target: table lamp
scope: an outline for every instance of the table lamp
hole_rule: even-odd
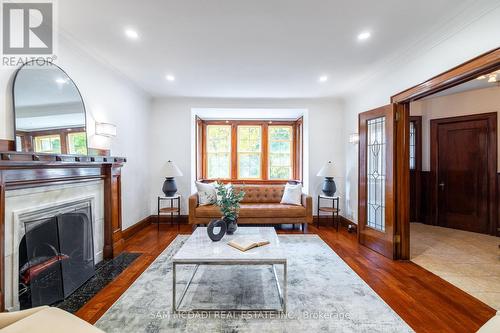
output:
[[[177,188],[176,183],[174,177],[178,177],[183,176],[182,172],[180,170],[173,161],[169,160],[167,163],[165,174],[166,179],[165,180],[162,190],[167,197],[171,197],[175,195],[177,191]]]
[[[333,163],[329,160],[320,170],[317,174],[317,176],[324,177],[325,177],[324,184],[323,182],[322,190],[325,196],[332,197],[333,197],[336,191],[336,185],[333,179],[334,177],[334,172]]]

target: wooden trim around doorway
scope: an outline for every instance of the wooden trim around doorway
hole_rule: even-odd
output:
[[[500,68],[500,47],[498,47],[432,78],[422,83],[401,92],[391,97],[391,102],[397,105],[399,110],[403,110],[403,114],[408,111],[411,102],[474,79],[479,76]],[[395,225],[401,236],[401,259],[409,259],[410,238],[408,230],[410,226],[409,215],[409,187],[406,190],[398,191],[398,203],[396,206],[396,221]],[[405,185],[405,174],[409,175],[409,163],[398,162],[401,160],[408,160],[407,149],[398,149],[395,154],[397,183]],[[409,146],[409,133],[407,124],[402,124],[399,121],[396,126],[400,128],[395,142],[400,142],[405,146]],[[409,123],[408,117],[405,121]],[[498,228],[496,233],[500,234]],[[408,253],[404,253],[407,248]]]
[[[423,98],[449,88],[471,80],[481,75],[486,74],[499,68],[500,66],[500,47],[499,47],[470,60],[430,79],[422,83],[401,92],[391,97],[391,103],[406,103]]]

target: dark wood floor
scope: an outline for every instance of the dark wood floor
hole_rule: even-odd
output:
[[[350,234],[344,229],[337,233],[333,227],[321,227],[320,229],[310,226],[308,232],[317,234],[392,308],[417,332],[474,332],[496,314],[495,310],[431,273],[411,262],[392,261],[358,244],[355,234]],[[152,225],[142,230],[126,241],[125,251],[142,253],[142,255],[115,280],[106,287],[77,312],[78,317],[94,324],[102,315],[169,244],[179,234],[191,234],[191,226],[182,225],[179,232],[178,227],[163,226],[158,234],[156,227]],[[288,233],[300,231],[280,231],[280,233]]]

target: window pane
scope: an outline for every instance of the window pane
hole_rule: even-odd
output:
[[[76,133],[69,133],[68,136],[68,150],[69,154],[71,154],[86,155],[87,153],[86,132],[78,132]]]
[[[276,180],[287,180],[292,178],[292,162],[293,156],[292,152],[293,142],[293,130],[292,126],[269,126],[269,155],[268,159],[269,163],[269,179]]]
[[[237,134],[238,160],[238,178],[245,179],[261,179],[261,164],[262,142],[262,131],[261,126],[238,126]]]
[[[383,231],[385,230],[385,182],[386,160],[386,148],[385,117],[382,117],[374,119],[368,120],[367,125],[367,188],[367,225],[372,228]]]
[[[49,135],[45,136],[39,136],[34,138],[35,142],[35,152],[42,153],[61,153],[61,143],[60,136],[58,135]]]
[[[16,149],[18,152],[22,152],[23,150],[22,144],[22,140],[21,136],[16,136]]]
[[[206,147],[207,155],[207,177],[211,179],[220,178],[230,178],[231,160],[231,125],[208,125],[207,128]]]
[[[415,170],[416,158],[416,137],[415,122],[411,120],[410,125],[410,132],[409,130],[410,136],[410,148],[409,152],[410,158],[410,170]]]

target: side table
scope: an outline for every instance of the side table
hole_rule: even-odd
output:
[[[338,196],[331,197],[323,195],[319,194],[321,195],[318,195],[317,218],[317,226],[319,229],[320,225],[320,212],[324,212],[331,213],[333,221],[336,226],[337,232],[339,229],[339,223],[340,225],[339,216],[339,205],[340,197]],[[326,200],[331,201],[331,207],[330,205],[326,206],[321,206],[321,200]]]
[[[180,228],[179,219],[180,221],[181,207],[181,200],[180,202],[181,196],[177,194],[171,197],[162,196],[158,196],[157,225],[158,231],[159,233],[160,220],[161,216],[168,216],[170,213],[170,224],[173,225],[174,218],[174,214],[177,214],[177,223],[178,229]],[[170,202],[170,204],[163,207],[162,206],[162,202]]]

